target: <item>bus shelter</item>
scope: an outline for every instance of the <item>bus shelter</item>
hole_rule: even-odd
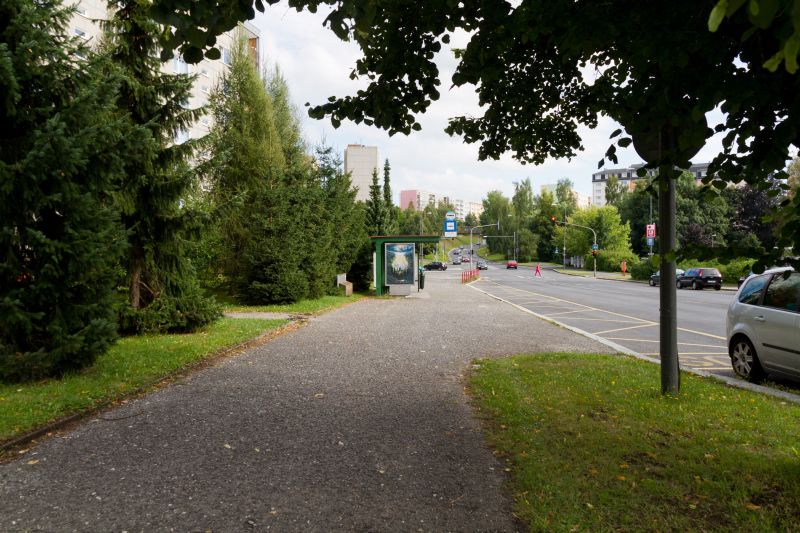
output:
[[[389,289],[389,285],[413,285],[418,278],[417,272],[423,244],[440,242],[440,235],[393,235],[391,236],[369,236],[374,246],[374,280],[377,295],[385,294]]]

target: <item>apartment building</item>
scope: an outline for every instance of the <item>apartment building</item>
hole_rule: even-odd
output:
[[[622,185],[626,187],[631,191],[635,188],[635,182],[638,178],[636,171],[645,165],[639,164],[623,168],[614,168],[604,169],[592,175],[592,201],[593,205],[600,206],[606,205],[605,194],[605,190],[608,179],[612,176],[616,177]],[[698,182],[708,175],[708,171],[709,163],[699,163],[693,165],[687,170],[693,174]],[[656,172],[653,170],[648,170],[647,176],[653,176]]]
[[[574,189],[570,189],[576,201],[579,208],[583,208],[588,207],[592,205],[592,197],[589,195],[585,195]],[[547,192],[553,195],[554,199],[556,195],[557,184],[545,184],[540,186],[540,193]]]
[[[473,202],[438,194],[433,192],[414,189],[416,190],[404,190],[400,191],[400,205],[401,209],[406,209],[410,206],[419,211],[423,210],[429,205],[437,206],[443,204],[447,204],[452,206],[458,220],[464,220],[468,214],[472,214],[478,218],[483,211],[483,204],[478,202]]]
[[[379,157],[377,147],[373,146],[351,144],[346,147],[344,155],[344,164],[345,172],[349,172],[351,175],[352,186],[357,188],[356,200],[361,201],[366,201],[369,197],[369,189],[372,182],[373,172],[378,171],[378,165]]]
[[[260,71],[260,30],[246,21],[235,29],[219,36],[216,41],[222,55],[218,61],[205,58],[200,63],[189,65],[178,55],[171,61],[162,63],[162,71],[166,73],[196,74],[197,78],[187,105],[191,109],[201,108],[207,104],[210,93],[219,82],[231,61],[232,53],[238,35],[246,41],[247,49],[256,66]],[[108,3],[104,0],[80,0],[75,5],[76,11],[70,22],[70,32],[85,39],[89,46],[95,46],[100,42],[102,35],[101,21],[109,19]],[[192,138],[198,138],[207,134],[211,124],[211,117],[203,116],[187,131],[179,132],[175,140],[179,143]]]

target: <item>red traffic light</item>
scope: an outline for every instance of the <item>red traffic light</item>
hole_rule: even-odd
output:
[[[557,219],[556,216],[551,216],[550,218],[551,222],[555,225],[557,223]]]

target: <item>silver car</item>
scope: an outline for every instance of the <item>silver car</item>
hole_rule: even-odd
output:
[[[752,275],[743,283],[728,309],[726,328],[729,353],[734,371],[740,376],[751,381],[757,381],[774,372],[800,381],[800,273],[790,268],[776,268],[759,275]]]

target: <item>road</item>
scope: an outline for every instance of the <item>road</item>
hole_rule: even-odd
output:
[[[659,300],[658,289],[643,283],[630,283],[560,274],[550,269],[544,269],[542,277],[535,277],[533,269],[506,270],[504,265],[490,264],[488,270],[481,272],[481,279],[474,287],[539,315],[601,337],[639,353],[659,358]],[[719,375],[734,376],[727,351],[725,336],[725,319],[727,307],[734,296],[732,291],[696,290],[684,289],[678,291],[678,348],[681,367],[705,370]],[[471,268],[469,264],[457,266],[450,264],[447,271],[436,275],[460,275],[460,271]]]

